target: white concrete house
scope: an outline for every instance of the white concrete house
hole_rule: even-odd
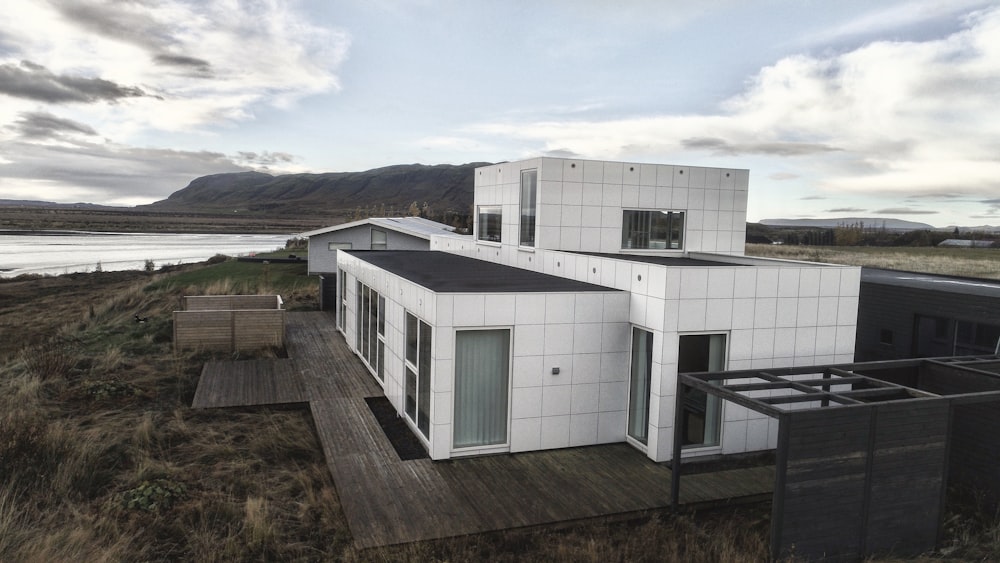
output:
[[[428,250],[432,235],[454,232],[454,227],[419,217],[369,218],[306,232],[299,235],[308,239],[308,273],[320,277],[320,305],[323,310],[335,310],[337,287],[337,250]]]
[[[546,158],[484,166],[476,170],[474,235],[431,235],[429,253],[343,251],[336,260],[340,278],[338,326],[434,459],[626,441],[656,461],[670,461],[678,373],[853,362],[860,268],[744,257],[748,170]],[[763,450],[775,446],[777,422],[693,390],[683,397],[684,457]]]

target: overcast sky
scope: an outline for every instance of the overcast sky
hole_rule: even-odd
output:
[[[749,221],[780,217],[888,216],[940,225],[1000,224],[1000,3],[969,0],[716,0],[540,0],[536,1],[404,0],[241,1],[237,0],[5,0],[0,20],[0,198],[134,205],[162,199],[203,174],[254,169],[273,173],[355,171],[393,164],[493,162],[545,155],[750,169]]]

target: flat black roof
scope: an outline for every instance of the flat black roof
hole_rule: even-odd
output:
[[[929,274],[872,268],[864,267],[861,273],[861,283],[872,283],[951,293],[959,293],[1000,299],[1000,281],[987,279]]]
[[[373,251],[345,250],[345,252],[362,260],[436,292],[449,293],[467,293],[564,292],[600,292],[619,291],[612,288],[583,282],[438,251],[398,250]]]
[[[725,262],[703,260],[686,257],[679,257],[652,255],[641,255],[574,251],[570,253],[576,254],[636,262],[651,263],[668,266],[707,267],[725,267],[744,266],[747,264],[740,264]]]

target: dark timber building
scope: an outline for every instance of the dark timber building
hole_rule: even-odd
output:
[[[1000,331],[1000,281],[863,268],[861,281],[856,342],[856,361],[867,361],[925,357],[958,356],[996,353]]]

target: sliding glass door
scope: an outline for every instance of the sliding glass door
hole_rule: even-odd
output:
[[[463,448],[506,444],[508,440],[510,329],[492,330],[461,330],[456,332],[453,448]]]

